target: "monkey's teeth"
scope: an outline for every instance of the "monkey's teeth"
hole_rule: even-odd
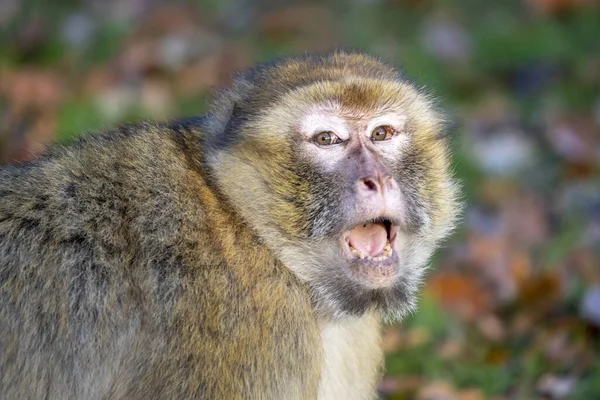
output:
[[[349,247],[352,253],[353,254],[362,260],[366,259],[370,261],[381,261],[385,260],[389,258],[393,255],[393,251],[390,244],[389,239],[381,255],[374,257],[364,253],[361,251],[356,249],[350,245]]]

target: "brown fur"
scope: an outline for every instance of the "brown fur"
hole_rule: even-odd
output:
[[[238,78],[230,90],[220,95],[207,117],[169,123],[128,125],[103,134],[91,135],[76,144],[54,150],[32,163],[0,168],[0,397],[10,399],[169,399],[202,398],[303,399],[332,397],[341,386],[356,384],[355,398],[373,397],[382,362],[377,331],[382,314],[400,315],[413,306],[412,295],[421,276],[423,261],[451,228],[456,210],[446,147],[439,134],[441,120],[427,99],[406,83],[394,69],[362,54],[335,53],[327,56],[290,59],[256,69]],[[358,304],[366,294],[358,287],[314,274],[316,265],[323,265],[324,240],[345,223],[323,213],[319,204],[342,201],[343,184],[325,182],[302,155],[291,124],[300,109],[327,100],[339,101],[351,109],[368,113],[380,106],[405,107],[414,137],[412,175],[396,165],[415,198],[415,240],[424,242],[420,264],[407,270],[394,296],[382,294],[381,304]],[[349,313],[341,305],[335,283],[347,299],[356,303]],[[333,349],[329,345],[337,334],[342,341]],[[336,360],[348,360],[348,368],[342,370]],[[359,291],[362,297],[349,297],[351,289]],[[313,280],[324,277],[323,287]]]
[[[31,165],[3,170],[0,203],[1,270],[0,369],[2,398],[188,398],[200,394],[207,398],[274,398],[286,393],[314,398],[319,376],[319,336],[305,288],[262,246],[256,246],[257,238],[206,183],[200,164],[190,160],[200,160],[198,132],[171,126],[145,124],[109,134],[109,139],[88,139],[84,145],[68,149]]]

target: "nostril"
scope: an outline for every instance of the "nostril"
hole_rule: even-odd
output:
[[[366,178],[368,179],[362,179],[361,181],[364,188],[365,189],[369,191],[377,191],[377,184],[373,180]]]

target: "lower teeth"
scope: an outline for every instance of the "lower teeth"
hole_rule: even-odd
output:
[[[365,254],[362,252],[350,246],[350,249],[353,254],[357,256],[361,259],[365,259],[375,261],[382,261],[391,257],[393,253],[389,239],[384,247],[383,252],[380,256],[375,257]]]

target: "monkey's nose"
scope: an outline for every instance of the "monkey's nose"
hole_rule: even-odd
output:
[[[358,182],[359,191],[363,194],[367,195],[371,195],[375,194],[383,196],[388,192],[394,190],[394,181],[392,177],[388,175],[382,175],[378,174],[375,176],[362,178]]]

